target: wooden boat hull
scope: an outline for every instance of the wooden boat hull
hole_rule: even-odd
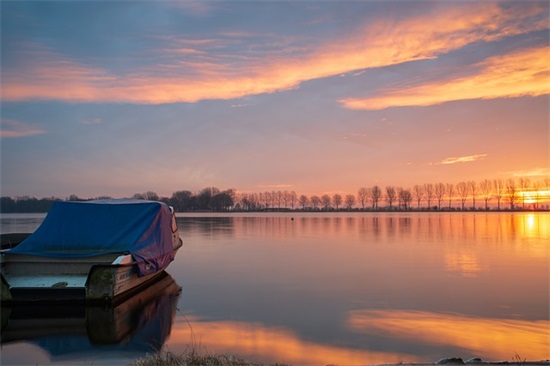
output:
[[[74,259],[61,261],[57,258],[1,253],[1,291],[0,298],[2,302],[53,302],[78,301],[111,303],[123,301],[147,285],[163,272],[165,268],[147,275],[139,276],[137,264],[133,262],[130,255],[118,256],[113,254],[81,259]],[[123,262],[117,265],[112,262]]]

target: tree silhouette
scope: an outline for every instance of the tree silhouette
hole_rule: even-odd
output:
[[[422,199],[424,195],[424,188],[422,185],[418,185],[418,184],[413,187],[413,194],[417,201],[417,209],[420,209],[420,204]]]
[[[354,205],[356,200],[354,195],[350,194],[349,194],[345,196],[345,204],[347,209],[350,210],[351,210]]]
[[[391,186],[386,186],[386,193],[385,197],[386,201],[388,204],[390,209],[392,209],[393,203],[395,202],[396,196],[396,191],[395,187]]]
[[[366,209],[365,208],[365,203],[369,194],[369,192],[367,188],[365,187],[361,187],[358,191],[357,198],[359,201],[361,205],[362,210]]]
[[[332,201],[337,211],[342,202],[342,196],[339,194],[334,194],[332,198]]]
[[[374,185],[370,191],[373,208],[373,209],[377,210],[378,208],[379,202],[382,196],[382,192],[379,186],[375,185],[375,187]]]
[[[461,208],[463,211],[465,207],[465,203],[469,194],[469,184],[465,182],[459,182],[456,186],[457,193],[459,194],[461,202]]]
[[[442,183],[437,183],[435,186],[435,196],[437,200],[437,204],[438,210],[441,210],[441,204],[446,192],[446,185]]]
[[[324,208],[327,212],[331,204],[331,197],[327,194],[323,195],[321,197],[322,206],[323,204]]]

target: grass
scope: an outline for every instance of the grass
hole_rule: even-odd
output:
[[[193,350],[192,350],[184,354],[177,355],[170,352],[151,354],[133,361],[129,366],[259,366],[264,364],[248,362],[230,355],[220,355],[200,354]],[[269,365],[273,366],[288,366],[280,363],[276,363]]]

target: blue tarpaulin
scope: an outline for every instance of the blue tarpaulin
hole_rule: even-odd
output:
[[[162,202],[120,199],[75,202],[56,202],[40,226],[31,236],[9,251],[11,253],[62,258],[79,258],[111,253],[130,253],[138,263],[140,275],[151,273],[166,267],[175,257],[172,241],[172,213],[169,207]]]

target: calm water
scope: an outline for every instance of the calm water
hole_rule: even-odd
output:
[[[85,317],[75,315],[70,326],[60,326],[53,309],[2,309],[2,364],[122,364],[160,348],[176,353],[192,348],[212,353],[230,353],[254,361],[299,364],[355,364],[401,362],[433,362],[444,357],[480,357],[486,360],[512,360],[516,354],[528,360],[550,359],[549,281],[550,261],[550,213],[512,213],[290,214],[179,215],[178,222],[184,246],[167,271],[170,275],[148,293],[119,309],[78,309]],[[1,219],[2,233],[35,230],[44,215],[4,215]],[[55,319],[43,324],[31,318],[39,311]],[[20,323],[32,331],[12,331]]]

